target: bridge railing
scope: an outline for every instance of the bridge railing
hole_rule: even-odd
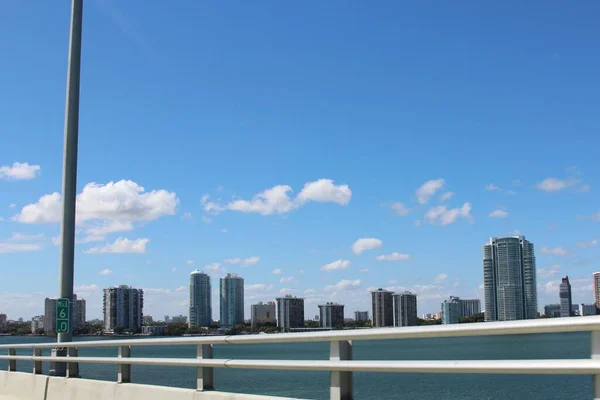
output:
[[[8,355],[0,355],[0,360],[8,360],[10,371],[16,371],[18,361],[30,361],[34,362],[33,373],[42,374],[42,362],[67,363],[71,365],[79,363],[93,363],[114,364],[118,365],[117,382],[124,383],[131,382],[131,365],[184,366],[197,368],[197,391],[213,390],[215,386],[213,374],[214,368],[230,368],[323,371],[330,371],[330,398],[334,400],[353,399],[353,372],[397,372],[491,374],[572,374],[593,376],[593,399],[600,399],[600,316],[581,317],[431,326],[365,329],[318,332],[251,335],[189,337],[87,341],[63,343],[40,343],[0,345],[0,350],[6,350]],[[384,361],[370,360],[352,360],[352,342],[362,340],[375,340],[510,335],[554,333],[561,332],[591,332],[591,352],[589,359],[498,360],[419,361],[415,360]],[[218,345],[261,344],[276,343],[298,343],[303,342],[330,342],[329,360],[273,360],[213,359],[213,346]],[[196,345],[196,358],[141,358],[131,357],[131,348],[141,346],[169,346],[174,345]],[[76,349],[92,347],[114,347],[118,349],[116,357],[75,357]],[[64,347],[66,357],[42,356],[42,349]],[[15,354],[17,349],[32,349],[32,356]]]

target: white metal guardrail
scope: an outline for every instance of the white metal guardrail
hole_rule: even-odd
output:
[[[197,390],[214,390],[213,368],[228,368],[329,371],[331,375],[330,396],[331,400],[344,400],[353,398],[352,372],[399,372],[440,373],[497,374],[582,374],[594,376],[593,398],[600,400],[600,316],[583,317],[429,326],[279,334],[138,339],[89,341],[62,343],[41,343],[0,345],[0,349],[7,350],[8,355],[1,355],[0,360],[9,360],[9,371],[17,371],[17,361],[34,361],[33,373],[42,374],[42,362],[66,362],[72,365],[79,363],[98,363],[118,365],[117,383],[131,382],[131,365],[189,366],[197,368]],[[560,332],[591,332],[591,354],[589,359],[501,360],[421,361],[366,361],[352,360],[352,341],[370,340],[481,336],[556,333]],[[265,360],[213,359],[213,345],[284,343],[330,342],[330,360]],[[144,346],[165,346],[170,345],[197,345],[196,358],[131,358],[131,347]],[[77,348],[114,347],[118,349],[117,357],[75,357]],[[42,356],[42,348],[68,348],[67,357]],[[16,355],[16,349],[32,349],[32,356]]]

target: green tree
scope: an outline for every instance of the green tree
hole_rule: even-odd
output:
[[[480,313],[476,314],[472,315],[474,316],[467,317],[463,317],[459,318],[459,323],[471,323],[484,322],[485,318],[485,314],[483,313]]]
[[[118,325],[114,327],[113,332],[116,334],[122,334],[124,332],[124,328],[121,326]]]

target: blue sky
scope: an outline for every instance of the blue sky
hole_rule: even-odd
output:
[[[595,50],[600,32],[596,18],[600,4],[586,1],[569,8],[565,3],[527,2],[441,4],[425,2],[306,2],[295,4],[272,1],[250,2],[180,1],[174,7],[158,1],[86,0],[84,18],[78,185],[79,205],[76,259],[76,293],[88,299],[88,317],[101,317],[101,288],[124,283],[146,289],[146,315],[187,314],[189,272],[199,267],[213,275],[216,301],[217,278],[227,270],[246,278],[246,305],[290,292],[307,298],[306,315],[313,316],[322,301],[346,303],[346,314],[369,307],[369,288],[383,287],[415,291],[419,296],[419,313],[435,312],[446,296],[482,297],[481,247],[490,237],[521,233],[536,245],[540,305],[558,301],[558,279],[567,273],[574,282],[574,302],[592,302],[591,273],[598,269],[599,171],[597,165],[600,55]],[[0,150],[0,312],[25,319],[43,312],[43,297],[57,295],[58,245],[61,179],[65,87],[70,1],[31,1],[0,4],[1,89]],[[214,317],[218,318],[218,302],[213,301]]]

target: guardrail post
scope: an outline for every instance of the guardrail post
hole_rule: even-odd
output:
[[[591,331],[591,359],[600,359],[600,331]],[[596,400],[600,400],[600,375],[593,375],[593,394],[594,394],[593,398]]]
[[[9,372],[13,372],[17,371],[16,364],[16,360],[9,360],[8,363],[8,370]],[[16,349],[12,348],[9,348],[8,351],[8,355],[11,356],[16,356]]]
[[[199,366],[197,369],[197,390],[199,391],[214,390],[214,380],[213,367],[206,367]],[[197,347],[197,359],[213,359],[213,344],[198,344]]]
[[[118,363],[118,376],[117,383],[126,383],[131,382],[131,364],[124,364]],[[118,346],[118,358],[127,358],[131,357],[131,346]]]
[[[67,364],[66,377],[69,378],[75,378],[79,376],[78,373],[78,363],[74,362],[70,362]],[[78,348],[76,347],[69,347],[67,350],[67,358],[77,357],[78,355]]]
[[[353,379],[351,371],[331,371],[330,374],[331,381],[330,388],[330,400],[353,400]],[[352,360],[352,341],[341,340],[343,341],[331,341],[330,346],[330,361],[337,361]]]
[[[39,361],[35,360],[33,364],[33,373],[36,374],[41,374],[43,373],[42,368],[42,361]],[[33,356],[36,357],[41,357],[42,355],[42,349],[40,348],[34,348],[33,351]]]

